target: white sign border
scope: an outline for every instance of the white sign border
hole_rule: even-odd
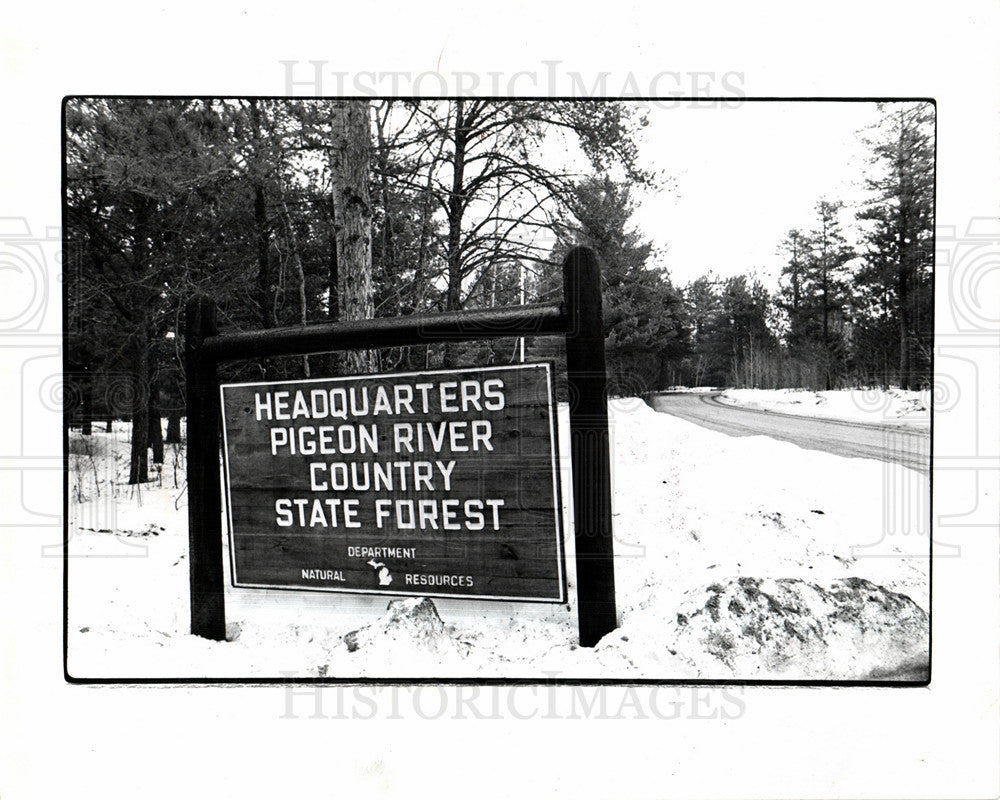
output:
[[[225,509],[228,537],[231,587],[241,589],[266,589],[341,594],[368,594],[395,597],[429,597],[565,605],[569,600],[565,564],[564,532],[558,461],[558,446],[556,418],[557,410],[552,383],[553,364],[546,361],[486,367],[474,367],[421,371],[369,374],[295,380],[219,383],[219,390],[223,445],[222,452],[226,505]],[[557,578],[559,590],[559,598],[429,592],[401,592],[372,589],[299,586],[239,583],[236,571],[234,536],[230,487],[229,450],[225,411],[225,390],[259,386],[295,385],[378,379],[394,379],[415,376],[450,375],[462,373],[493,372],[545,368],[550,443],[553,503],[556,541]]]

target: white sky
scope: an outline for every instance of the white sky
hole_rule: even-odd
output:
[[[815,206],[821,198],[846,204],[840,222],[848,242],[856,245],[850,209],[864,199],[863,178],[871,169],[861,133],[879,118],[875,102],[798,101],[729,101],[725,103],[647,103],[641,108],[650,122],[639,135],[640,161],[645,168],[667,175],[666,189],[655,193],[633,193],[636,208],[632,223],[656,249],[649,265],[666,268],[673,283],[679,287],[710,271],[723,278],[753,272],[773,291],[785,260],[775,252],[788,230],[794,227],[808,233],[816,223]],[[568,135],[554,130],[541,146],[541,158],[569,171],[588,172],[589,164]],[[550,235],[533,230],[532,235]]]
[[[646,166],[661,170],[674,179],[667,191],[650,196],[637,196],[634,222],[655,247],[667,249],[655,262],[668,270],[675,285],[683,285],[710,270],[723,277],[755,270],[770,289],[774,287],[782,264],[775,249],[791,227],[809,230],[813,224],[815,203],[821,198],[853,204],[862,198],[861,181],[867,152],[857,133],[876,119],[875,103],[817,102],[747,102],[735,107],[688,106],[675,108],[650,108],[640,152]]]

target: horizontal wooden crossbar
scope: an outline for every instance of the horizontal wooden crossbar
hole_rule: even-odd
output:
[[[246,358],[305,354],[453,341],[462,341],[513,336],[547,335],[566,333],[568,329],[568,318],[562,305],[526,305],[487,309],[328,323],[208,336],[204,340],[200,350],[202,357],[216,362]]]

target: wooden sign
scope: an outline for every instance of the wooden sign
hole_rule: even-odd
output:
[[[221,386],[225,478],[233,586],[551,602],[566,602],[552,371],[549,363],[514,366]]]
[[[394,594],[423,594],[563,602],[566,596],[561,542],[551,368],[544,365],[272,384],[219,386],[218,366],[228,361],[516,336],[565,336],[575,549],[575,594],[581,646],[592,647],[617,626],[601,268],[591,249],[576,246],[564,258],[562,302],[322,323],[286,328],[219,333],[216,302],[205,296],[192,297],[185,306],[185,355],[191,633],[218,641],[226,638],[221,489],[218,472],[221,405],[226,404],[226,492],[229,505],[231,568],[235,585]],[[342,420],[342,390],[357,389],[367,385],[370,420],[361,419],[361,405]],[[487,408],[486,379],[502,379],[504,408]],[[397,441],[388,412],[409,415],[411,439]],[[387,481],[392,469],[407,474],[410,489]],[[427,384],[427,407],[416,405],[418,381]],[[354,425],[354,439],[340,440],[340,424]],[[492,451],[485,447],[486,428],[467,425],[488,420]],[[401,388],[397,410],[396,381],[409,381],[413,396]],[[346,547],[385,547],[374,555]],[[467,423],[466,428],[440,428],[448,420]],[[462,380],[479,381],[478,408],[475,389]],[[386,462],[410,462],[410,467],[386,467]],[[372,487],[363,486],[366,462]],[[313,389],[326,391],[326,415],[321,397]],[[364,589],[362,573],[376,583]]]

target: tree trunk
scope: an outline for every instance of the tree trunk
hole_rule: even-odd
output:
[[[270,232],[267,215],[267,201],[263,175],[258,173],[254,179],[254,203],[255,245],[257,261],[256,291],[260,312],[260,323],[264,329],[273,327],[273,302],[271,298],[269,260]],[[253,127],[254,157],[261,166],[264,161],[260,112],[256,100],[249,100],[251,122]]]
[[[462,265],[461,258],[461,229],[464,213],[464,173],[467,130],[463,118],[463,101],[459,98],[456,102],[456,117],[454,135],[455,149],[453,159],[453,176],[451,192],[448,202],[448,289],[446,301],[446,311],[460,310],[461,304]]]
[[[180,428],[181,418],[181,412],[178,410],[171,410],[168,414],[168,418],[165,442],[169,444],[181,444]]]
[[[899,384],[901,389],[909,389],[911,384],[910,367],[911,361],[910,344],[909,283],[907,270],[901,262],[899,273],[900,336],[900,363]]]
[[[80,381],[81,401],[80,407],[81,421],[81,434],[85,436],[92,435],[92,418],[91,383],[89,376],[84,376]]]
[[[334,216],[337,239],[337,280],[340,318],[346,320],[360,320],[373,317],[372,257],[371,250],[372,211],[369,189],[369,173],[371,142],[368,101],[347,100],[334,103],[333,120],[333,168]],[[348,372],[363,373],[371,371],[373,360],[369,351],[348,351],[344,360]]]
[[[255,215],[257,259],[258,260],[257,287],[257,297],[260,308],[260,323],[264,329],[272,327],[273,311],[270,287],[269,260],[269,237],[267,225],[266,200],[264,189],[259,184],[255,189],[254,211]]]
[[[461,230],[465,207],[464,180],[465,155],[468,131],[464,117],[464,101],[460,98],[455,101],[455,116],[453,170],[452,188],[448,202],[448,289],[446,299],[446,311],[455,311],[461,309],[462,262],[461,253]],[[445,347],[445,367],[454,367],[457,356],[456,347],[449,341]]]
[[[339,283],[338,246],[338,237],[336,229],[336,212],[333,198],[331,198],[330,210],[333,232],[329,242],[330,254],[328,281],[328,290],[329,294],[328,305],[328,317],[331,322],[338,321],[340,314]]]
[[[415,266],[414,285],[415,294],[414,301],[414,311],[419,311],[419,304],[424,295],[427,280],[425,267],[428,259],[429,242],[431,235],[431,224],[432,212],[434,164],[430,164],[425,185],[421,200],[420,221],[420,233],[417,258]],[[444,142],[442,140],[442,149],[438,154],[439,159],[443,150]]]
[[[304,328],[307,324],[307,315],[308,311],[305,273],[300,254],[297,235],[283,193],[279,193],[285,223],[288,234],[292,260],[298,280],[298,291],[300,318],[300,323]],[[303,377],[311,378],[309,355],[302,355]]]
[[[133,318],[137,323],[134,328],[132,377],[133,389],[129,484],[140,484],[148,481],[149,420],[149,393],[152,375],[151,364],[152,326],[152,298],[143,296],[141,289],[135,301]],[[136,274],[147,274],[151,267],[152,255],[150,242],[154,202],[142,197],[137,204],[136,217],[134,267]]]
[[[149,376],[149,344],[144,325],[135,344],[133,383],[133,397],[131,435],[129,484],[140,484],[148,481],[149,418],[149,400],[148,396]]]
[[[327,243],[328,249],[327,294],[327,317],[330,322],[336,322],[339,317],[339,299],[338,276],[337,247],[337,236],[335,226],[335,213],[333,196],[331,195],[329,204],[325,206],[325,211],[329,214],[330,232]],[[313,357],[329,375],[342,374],[344,366],[341,354],[335,352]],[[333,158],[332,149],[327,149],[328,164],[332,170]]]
[[[160,416],[158,399],[155,384],[152,380],[149,391],[148,416],[148,436],[152,454],[153,463],[162,465],[164,458],[164,446],[162,426],[162,420]]]
[[[378,156],[381,198],[384,216],[382,230],[382,269],[384,274],[392,276],[396,275],[393,221],[388,175],[389,167],[389,147],[384,134],[384,120],[377,119]]]

